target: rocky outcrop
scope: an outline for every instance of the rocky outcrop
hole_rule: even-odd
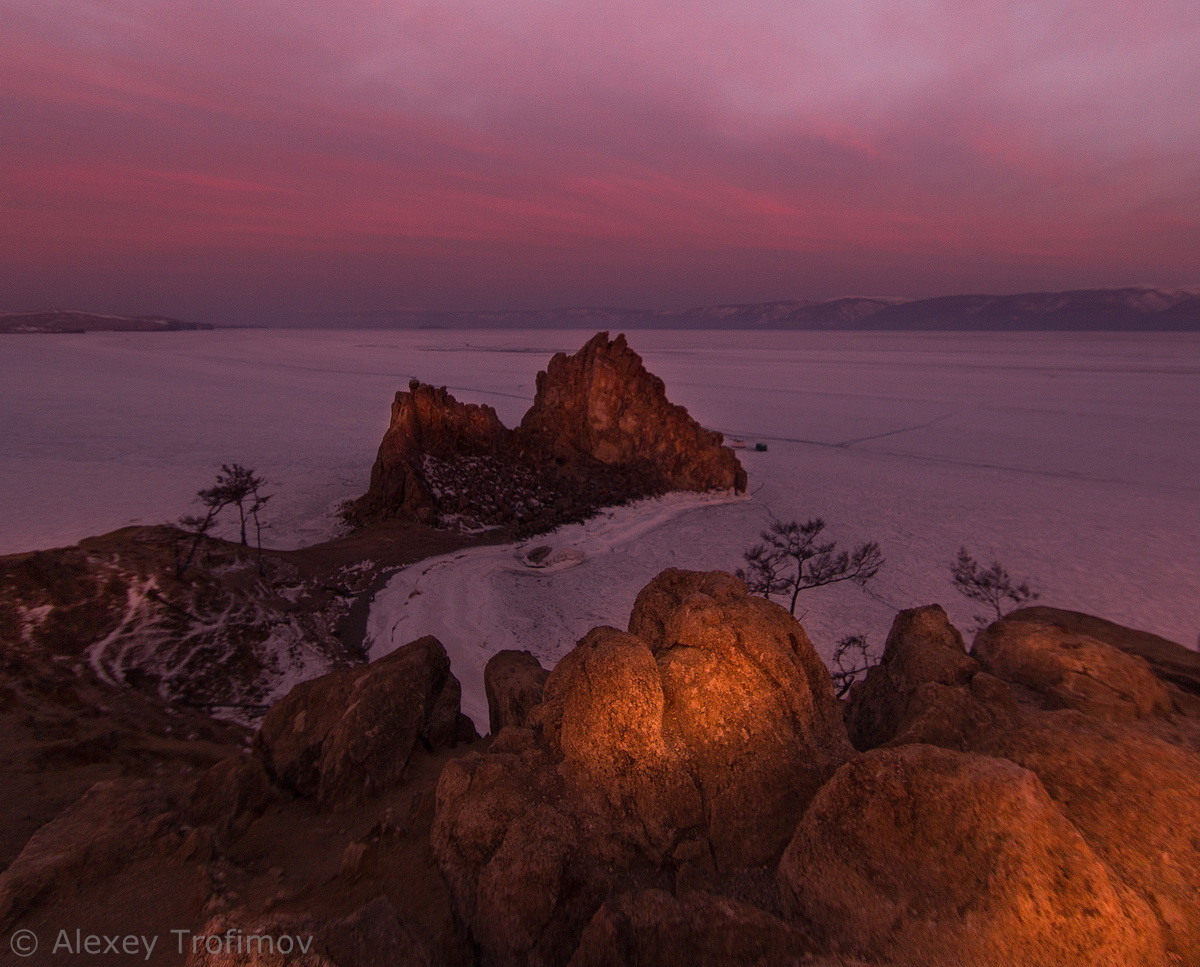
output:
[[[490,733],[496,735],[507,726],[525,727],[529,714],[541,701],[545,682],[549,674],[529,651],[502,650],[489,659],[484,670],[484,684],[488,704]]]
[[[804,815],[780,865],[781,888],[793,913],[826,945],[868,958],[912,965],[986,967],[1002,963],[1050,967],[1067,963],[1158,965],[1167,962],[1160,928],[1149,906],[1115,877],[1048,795],[1036,776],[1009,761],[918,744],[867,753],[839,770]]]
[[[958,651],[957,636],[939,609],[921,609],[898,616],[883,661],[855,691],[848,712],[848,727],[859,748],[925,743],[1006,760],[1036,776],[1056,808],[1070,821],[1116,883],[1132,891],[1153,912],[1166,949],[1183,963],[1200,960],[1200,819],[1188,804],[1200,796],[1200,717],[1188,712],[1190,696],[1155,675],[1143,659],[1076,629],[1098,630],[1116,643],[1138,634],[1097,620],[1041,621],[1029,613],[999,621],[980,633],[969,656]]]
[[[981,632],[976,639],[972,653],[986,669],[1005,680],[1028,688],[1035,692],[1051,707],[1073,708],[1095,717],[1110,720],[1128,720],[1166,714],[1174,709],[1174,701],[1166,684],[1157,677],[1145,661],[1089,636],[1068,632],[1059,627],[1030,621],[1000,621]]]
[[[62,679],[46,679],[62,710],[9,706],[8,726],[39,733],[37,748],[6,751],[12,798],[29,803],[25,763],[55,761],[73,773],[48,779],[46,819],[9,845],[0,879],[0,928],[7,931],[72,921],[126,931],[131,914],[160,936],[179,924],[205,936],[252,933],[312,938],[306,952],[192,951],[191,967],[392,967],[510,967],[628,967],[693,963],[715,967],[788,964],[936,967],[1006,964],[1200,965],[1200,721],[1194,699],[1122,646],[1139,633],[1065,613],[1015,615],[980,632],[970,652],[939,606],[899,613],[880,663],[841,705],[800,624],[727,574],[670,570],[639,593],[626,629],[594,628],[548,675],[527,652],[501,652],[486,670],[494,736],[485,751],[441,752],[467,734],[444,648],[424,638],[386,658],[299,686],[269,714],[251,751],[239,729],[222,741],[183,714],[167,715],[155,745],[59,729],[100,713]],[[92,741],[124,750],[100,784],[79,785]]]
[[[523,446],[535,453],[543,453],[574,475],[587,475],[595,464],[617,467],[632,475],[645,491],[745,489],[746,475],[732,450],[722,447],[723,437],[698,425],[683,407],[668,402],[663,381],[646,370],[640,356],[628,347],[623,334],[611,341],[606,333],[599,333],[575,354],[557,353],[537,379],[535,402],[523,419],[517,432]]]
[[[390,425],[383,438],[373,467],[368,493],[356,503],[355,514],[362,519],[374,517],[403,517],[426,523],[436,522],[440,509],[439,497],[453,489],[449,480],[440,488],[430,479],[429,464],[507,463],[511,455],[511,432],[503,426],[492,407],[459,402],[443,388],[435,388],[413,380],[407,392],[398,392],[392,406]]]
[[[445,390],[414,382],[394,399],[391,420],[374,464],[368,493],[345,508],[352,524],[392,516],[449,526],[513,526],[529,534],[585,517],[600,507],[672,490],[745,490],[746,475],[733,451],[723,446],[721,434],[704,429],[683,408],[667,401],[663,381],[649,373],[622,335],[613,340],[600,332],[575,355],[556,354],[538,380],[534,403],[515,432],[502,425],[491,407],[460,403]]]
[[[486,963],[497,965],[755,964],[811,962],[925,965],[1056,964],[1155,965],[1200,962],[1200,720],[1186,695],[1134,655],[1076,628],[1022,616],[981,631],[970,653],[940,606],[899,613],[882,657],[844,705],[845,727],[827,674],[795,619],[725,574],[665,571],[638,595],[626,631],[599,627],[583,638],[546,678],[539,704],[498,720],[493,746],[450,763],[440,779],[431,841],[459,919]],[[537,664],[516,652],[496,664],[533,673]]]
[[[298,685],[265,716],[255,741],[255,748],[271,780],[293,793],[329,805],[351,805],[399,783],[417,749],[445,747],[477,737],[469,720],[459,712],[460,687],[443,646],[437,639],[427,635],[368,665],[338,671]]]
[[[490,962],[498,964],[563,963],[576,948],[582,931],[616,885],[711,887],[724,877],[774,862],[791,836],[797,817],[830,774],[851,755],[829,678],[800,625],[782,608],[748,594],[741,583],[727,574],[667,571],[645,589],[632,610],[629,634],[612,628],[595,628],[561,661],[546,681],[542,703],[527,716],[528,728],[504,728],[487,754],[470,755],[447,765],[439,784],[432,844],[460,913]]]

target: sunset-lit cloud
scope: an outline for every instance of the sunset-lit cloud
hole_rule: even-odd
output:
[[[0,0],[6,29],[0,42],[0,300],[13,309],[56,304],[194,315],[425,305],[679,304],[859,293],[906,295],[1152,282],[1200,283],[1200,12],[1190,0],[1079,3],[906,0],[787,2],[497,0],[493,2],[373,0]]]

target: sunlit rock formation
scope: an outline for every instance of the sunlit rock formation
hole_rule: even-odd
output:
[[[490,965],[675,963],[754,964],[804,957],[848,963],[983,967],[995,963],[1153,965],[1200,962],[1200,755],[1200,707],[1193,696],[1158,677],[1143,659],[1040,615],[998,622],[980,634],[971,653],[937,605],[899,614],[882,660],[844,705],[852,750],[826,673],[798,622],[726,574],[666,571],[640,593],[627,630],[595,628],[553,670],[523,727],[502,728],[489,751],[455,760],[441,774],[432,841],[460,919]]]
[[[702,428],[682,407],[669,403],[662,380],[650,374],[622,335],[612,340],[600,332],[574,355],[556,354],[538,378],[535,400],[516,431],[502,426],[492,407],[461,403],[446,391],[415,382],[393,402],[391,421],[374,464],[368,493],[347,507],[347,518],[356,523],[391,517],[467,527],[513,525],[529,533],[584,517],[598,508],[673,490],[745,490],[747,477],[734,452],[722,445],[722,435]]]
[[[852,754],[828,675],[799,624],[782,607],[748,595],[741,582],[726,574],[666,571],[642,592],[633,608],[629,633],[610,628],[595,628],[549,674],[542,703],[529,717],[531,728],[506,728],[487,753],[450,762],[440,780],[432,843],[461,915],[484,950],[487,962],[498,964],[565,963],[601,904],[618,887],[716,888],[723,878],[776,862],[805,806],[832,772]]]

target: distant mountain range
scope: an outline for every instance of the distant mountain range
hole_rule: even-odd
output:
[[[77,333],[101,331],[126,332],[178,331],[185,330],[212,330],[214,326],[204,323],[194,323],[158,316],[140,316],[132,317],[108,315],[55,309],[38,312],[8,313],[0,312],[0,333]]]
[[[313,314],[306,325],[356,328],[574,328],[595,330],[684,329],[885,330],[1200,331],[1200,288],[1179,289],[1131,287],[1001,295],[959,295],[916,300],[852,297],[823,301],[799,300],[667,310],[598,307],[539,310],[441,310],[409,309]]]
[[[305,328],[442,329],[537,329],[566,328],[614,331],[646,329],[735,329],[835,331],[863,330],[1024,331],[1200,331],[1200,288],[1162,288],[1141,286],[1112,289],[1088,289],[1008,295],[956,295],[914,300],[870,297],[848,297],[829,300],[796,300],[664,310],[611,307],[581,307],[553,309],[449,310],[411,308],[311,313],[289,319],[282,325]],[[66,333],[100,331],[168,331],[214,329],[212,325],[156,316],[127,317],[61,310],[0,314],[0,333]]]

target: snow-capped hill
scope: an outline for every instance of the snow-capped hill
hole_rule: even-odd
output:
[[[899,330],[922,329],[946,330],[1145,331],[1200,330],[1200,290],[1184,288],[1129,287],[1120,289],[1096,289],[1004,295],[961,295],[918,300],[886,307],[866,319],[863,328]]]

